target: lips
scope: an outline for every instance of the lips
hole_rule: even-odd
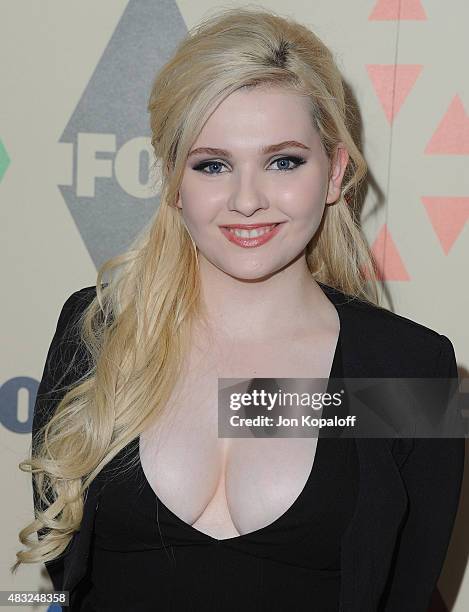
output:
[[[220,226],[221,231],[229,241],[238,246],[245,248],[259,247],[267,242],[277,235],[283,226],[283,222],[278,223],[268,224],[254,224],[248,225],[234,224],[227,226]],[[263,228],[267,228],[271,227],[270,231],[264,231],[261,235],[252,237],[244,236],[237,236],[233,230],[236,229],[245,230],[249,230]]]

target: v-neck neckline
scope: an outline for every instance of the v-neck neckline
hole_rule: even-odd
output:
[[[138,465],[145,485],[154,497],[158,506],[160,506],[183,528],[203,539],[220,544],[242,541],[250,537],[257,536],[262,532],[276,527],[278,523],[287,518],[296,508],[304,496],[318,467],[325,449],[324,444],[319,443],[324,439],[324,430],[321,429],[318,435],[318,440],[312,466],[305,483],[299,494],[287,509],[271,523],[255,530],[229,538],[218,539],[197,529],[192,525],[184,521],[164,504],[149,482],[142,465],[140,451],[140,434],[137,440]],[[343,376],[342,346],[343,326],[343,318],[341,314],[340,305],[336,299],[337,295],[335,289],[316,280],[326,297],[330,300],[337,312],[339,323],[339,332],[336,344],[326,392],[330,392],[333,380]],[[327,413],[327,405],[322,412]]]

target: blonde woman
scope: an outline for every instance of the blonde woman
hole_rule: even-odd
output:
[[[18,563],[44,562],[56,589],[70,591],[70,610],[158,611],[303,610],[358,612],[425,612],[444,561],[459,500],[464,454],[463,439],[372,439],[347,437],[221,438],[217,431],[218,378],[292,378],[332,380],[337,377],[457,377],[454,349],[448,337],[378,306],[373,261],[357,223],[357,193],[367,167],[351,135],[353,117],[348,113],[341,76],[328,49],[308,28],[266,10],[232,9],[216,14],[194,28],[155,78],[149,101],[154,158],[161,172],[161,200],[155,218],[127,252],[101,266],[95,286],[75,291],[64,304],[46,362],[35,406],[32,457],[20,466],[33,472],[35,520],[20,532],[20,541],[29,548],[17,553]]]

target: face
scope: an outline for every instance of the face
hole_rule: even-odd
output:
[[[334,160],[330,162],[324,150],[318,133],[311,121],[306,98],[278,88],[255,88],[250,90],[238,90],[226,98],[211,115],[190,150],[185,167],[177,204],[186,226],[198,249],[200,265],[213,266],[236,278],[248,280],[260,279],[296,261],[318,229],[326,206],[339,198],[342,179],[348,158],[345,148],[339,147]],[[240,235],[225,228],[234,225],[245,226]],[[254,234],[248,227],[262,225]]]

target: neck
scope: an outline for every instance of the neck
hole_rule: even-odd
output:
[[[201,285],[201,298],[206,310],[209,329],[216,336],[239,342],[253,342],[279,338],[291,339],[294,334],[316,326],[326,325],[331,320],[326,311],[329,307],[328,299],[311,275],[304,254],[288,266],[260,280],[246,280],[235,278],[221,270],[199,255],[199,265]]]

